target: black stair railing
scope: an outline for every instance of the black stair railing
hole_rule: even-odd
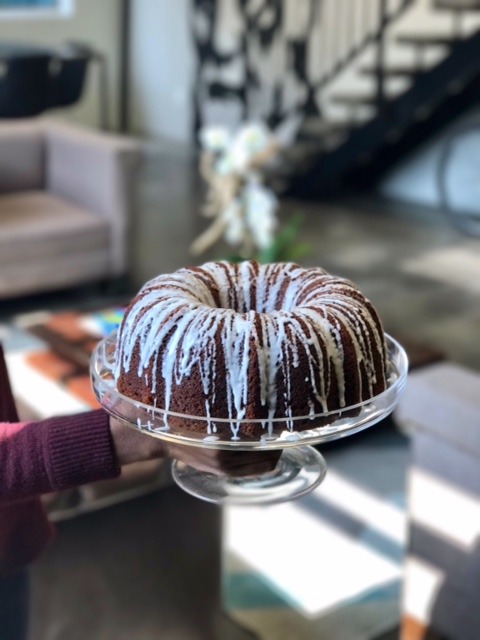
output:
[[[385,76],[384,72],[385,56],[385,31],[388,23],[387,19],[388,13],[388,0],[380,0],[379,13],[379,27],[377,45],[376,74],[377,84],[376,91],[377,107],[379,110],[383,108],[385,97]]]
[[[321,7],[321,28],[317,32],[317,36],[326,43],[323,49],[327,51],[322,67],[323,72],[314,87],[317,96],[329,84],[359,55],[369,46],[375,45],[377,53],[376,57],[377,79],[376,95],[378,106],[384,105],[385,97],[384,69],[385,63],[385,38],[387,27],[396,20],[416,1],[414,0],[349,0],[323,0]]]
[[[261,116],[274,126],[292,113],[305,116],[321,117],[323,91],[355,58],[372,45],[377,47],[377,101],[380,106],[385,102],[384,80],[385,36],[389,25],[397,20],[416,0],[306,0],[298,5],[282,0],[259,0],[255,3],[239,0],[229,3],[230,10],[234,12],[235,36],[228,32],[229,24],[221,21],[222,0],[192,0],[192,33],[197,59],[194,87],[194,131],[198,132],[213,101],[236,101],[243,119]],[[221,36],[224,28],[232,42],[227,49],[223,49]],[[269,91],[274,98],[268,99]]]

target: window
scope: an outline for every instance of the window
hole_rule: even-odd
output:
[[[19,19],[34,18],[44,18],[67,17],[73,14],[74,0],[0,0],[0,19],[9,18]]]

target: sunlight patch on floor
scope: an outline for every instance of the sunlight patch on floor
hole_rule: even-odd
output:
[[[416,257],[404,259],[401,263],[401,268],[404,272],[416,275],[420,275],[475,293],[480,293],[480,254],[472,248],[471,250],[461,247],[452,246],[423,252]]]
[[[363,488],[359,488],[340,474],[332,470],[323,484],[305,499],[268,507],[230,507],[225,509],[225,529],[226,551],[240,558],[250,570],[277,591],[278,596],[304,616],[311,618],[400,581],[402,573],[400,560],[405,542],[405,514],[398,506]],[[378,540],[387,542],[399,550],[398,559],[383,551],[382,544],[376,544],[376,535]]]

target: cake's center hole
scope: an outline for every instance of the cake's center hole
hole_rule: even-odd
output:
[[[258,300],[255,304],[251,304],[250,301],[240,300],[236,299],[234,304],[217,305],[217,309],[227,309],[239,314],[247,314],[253,311],[254,312],[262,314],[266,313],[269,314],[276,311],[281,310],[278,306],[273,304],[271,300]]]
[[[295,294],[288,288],[287,283],[274,281],[270,283],[259,277],[255,283],[248,282],[244,283],[240,281],[236,283],[227,291],[221,292],[220,299],[217,303],[216,308],[230,310],[239,314],[248,314],[251,312],[262,314],[269,314],[280,311],[288,311],[295,306]]]

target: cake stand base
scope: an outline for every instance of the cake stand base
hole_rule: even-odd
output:
[[[172,471],[174,479],[179,486],[191,495],[209,502],[218,504],[247,505],[273,504],[297,498],[310,492],[321,483],[325,476],[327,468],[323,456],[314,448],[310,446],[298,446],[284,449],[277,465],[273,471],[261,475],[236,478],[203,472],[177,461],[172,463]]]

